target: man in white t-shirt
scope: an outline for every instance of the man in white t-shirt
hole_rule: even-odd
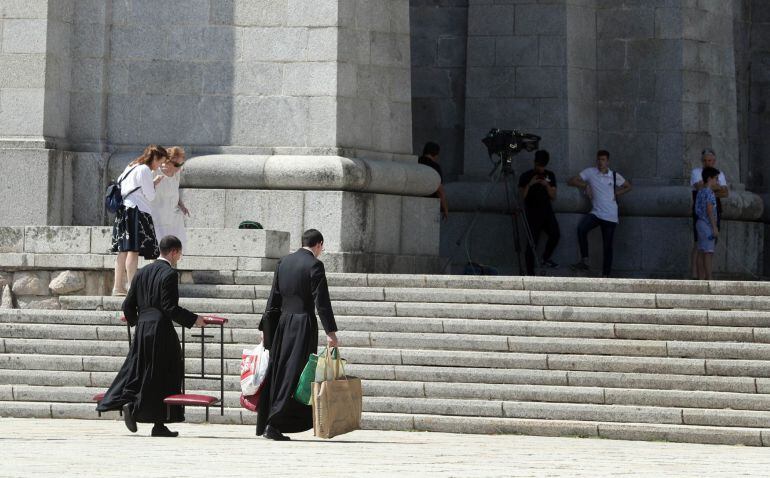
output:
[[[694,168],[691,173],[690,184],[692,188],[692,203],[693,235],[694,241],[691,254],[692,274],[693,280],[698,278],[696,266],[697,248],[696,216],[695,213],[695,199],[698,191],[704,187],[702,176],[703,169],[707,167],[716,168],[716,155],[713,149],[707,148],[702,151],[701,161],[703,166]],[[723,172],[720,172],[716,185],[712,188],[717,199],[717,228],[721,225],[722,206],[721,199],[729,197],[729,191],[726,178]]]
[[[581,221],[578,227],[578,236],[581,256],[581,260],[573,266],[575,270],[588,271],[588,245],[587,236],[589,231],[597,227],[601,228],[603,244],[603,262],[602,273],[603,277],[610,277],[613,255],[613,242],[615,229],[619,221],[618,212],[617,198],[631,190],[632,186],[623,176],[609,168],[609,152],[601,149],[597,154],[596,167],[586,168],[579,175],[569,179],[568,185],[583,189],[592,203],[592,209]]]

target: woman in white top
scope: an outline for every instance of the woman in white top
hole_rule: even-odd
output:
[[[123,206],[117,211],[113,228],[111,252],[118,252],[115,266],[113,295],[126,295],[126,279],[130,285],[136,271],[140,254],[147,259],[157,258],[159,254],[153,223],[151,202],[155,197],[155,189],[163,177],[153,178],[152,170],[156,169],[169,158],[167,151],[161,146],[151,145],[146,148],[141,156],[129,164],[119,178],[124,178],[121,184],[121,193],[123,197]]]
[[[185,153],[183,148],[175,146],[166,149],[170,158],[159,166],[155,173],[163,179],[156,187],[154,200],[152,202],[152,215],[157,239],[161,240],[164,236],[173,235],[179,239],[186,246],[186,235],[184,221],[184,216],[189,215],[189,211],[179,197],[179,189],[181,173],[185,160]]]

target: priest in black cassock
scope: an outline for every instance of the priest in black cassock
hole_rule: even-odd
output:
[[[129,325],[136,326],[134,338],[127,357],[116,378],[97,407],[100,412],[122,409],[126,425],[131,432],[137,432],[137,422],[154,424],[151,436],[175,437],[179,433],[170,431],[164,424],[184,421],[184,407],[172,406],[169,414],[163,401],[165,397],[180,393],[184,371],[180,343],[173,321],[187,328],[204,326],[203,318],[179,306],[178,277],[175,267],[182,254],[182,244],[176,236],[165,236],[159,243],[160,257],[155,262],[142,268],[134,277],[122,307],[124,315]]]
[[[323,236],[318,230],[310,229],[302,234],[302,248],[282,259],[277,266],[270,295],[259,328],[262,332],[262,341],[271,352],[265,385],[260,395],[256,434],[272,440],[290,440],[282,433],[297,433],[313,428],[312,408],[296,400],[293,396],[303,369],[310,355],[317,352],[318,342],[318,330],[316,309],[326,334],[329,347],[335,347],[339,344],[336,335],[337,328],[331,305],[323,263],[318,258],[323,250]]]

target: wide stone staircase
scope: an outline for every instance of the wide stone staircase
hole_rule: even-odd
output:
[[[329,280],[347,372],[364,379],[364,428],[472,433],[509,433],[770,446],[770,282],[712,282],[531,277],[329,274]],[[91,397],[111,383],[128,349],[126,327],[118,320],[121,298],[93,296],[61,296],[62,310],[0,310],[0,416],[97,419]],[[242,349],[257,344],[257,326],[273,278],[271,273],[250,271],[192,272],[189,283],[180,285],[183,305],[197,312],[218,314],[230,319],[225,330],[225,416],[213,409],[211,422],[254,424],[256,415],[239,407],[239,366]],[[187,348],[187,372],[200,372],[200,345]],[[188,390],[218,392],[217,382],[188,380]],[[218,342],[205,347],[207,358],[219,358]],[[203,410],[188,407],[188,420],[203,420]],[[219,360],[206,360],[207,373],[218,373]],[[106,413],[102,418],[115,419],[118,414]]]

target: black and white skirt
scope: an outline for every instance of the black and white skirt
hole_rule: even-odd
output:
[[[115,253],[120,252],[137,252],[146,259],[156,259],[159,255],[158,244],[155,233],[154,226],[151,214],[145,213],[141,211],[136,207],[127,208],[121,207],[117,211],[113,227],[111,252]]]

